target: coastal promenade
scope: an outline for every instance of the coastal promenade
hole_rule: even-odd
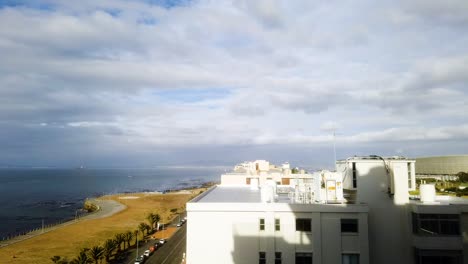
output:
[[[186,202],[207,189],[201,188],[175,192],[161,193],[152,192],[148,193],[131,193],[106,195],[93,202],[100,207],[98,212],[76,221],[72,221],[68,224],[59,226],[44,233],[40,232],[36,235],[32,234],[26,239],[0,247],[0,263],[22,263],[50,264],[52,256],[58,256],[69,261],[75,259],[82,248],[91,248],[97,245],[103,245],[107,239],[112,238],[117,234],[136,231],[141,223],[147,223],[146,215],[150,212],[158,213],[161,217],[161,221],[170,224],[164,232],[157,233],[157,239],[161,235],[169,239],[166,250],[160,249],[161,258],[165,251],[171,249],[171,245],[178,246],[176,251],[170,250],[168,259],[163,262],[170,264],[169,260],[181,258],[184,250],[183,242],[177,243],[172,239],[172,234],[181,228],[175,227],[176,223],[183,214]],[[128,253],[134,249],[134,240],[131,246]],[[140,249],[147,246],[146,244],[140,245]],[[130,256],[125,252],[126,257]]]
[[[31,238],[36,237],[49,232],[55,230],[86,220],[89,220],[103,218],[111,216],[127,208],[125,205],[114,200],[90,199],[90,202],[98,207],[96,211],[85,216],[56,225],[42,229],[30,232],[24,235],[18,236],[8,240],[0,241],[0,248],[8,246]]]

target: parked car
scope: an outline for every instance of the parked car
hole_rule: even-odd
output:
[[[134,263],[135,264],[143,264],[145,262],[145,258],[142,254],[142,256],[140,256],[137,258],[136,259]]]
[[[179,222],[178,224],[177,222],[177,227],[181,227],[183,224],[183,222]]]
[[[143,254],[144,256],[149,257],[152,252],[149,250],[145,250]]]
[[[152,254],[157,248],[157,244],[153,245],[155,246],[151,246],[150,245],[149,250],[151,253]]]
[[[160,239],[159,242],[160,245],[162,245],[167,241],[164,239]]]

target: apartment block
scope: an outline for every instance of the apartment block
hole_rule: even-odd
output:
[[[187,204],[187,263],[321,263],[366,264],[373,263],[456,264],[467,263],[468,200],[460,198],[436,196],[433,186],[424,186],[420,198],[410,196],[409,191],[416,188],[414,168],[416,161],[400,157],[365,156],[348,158],[337,162],[336,172],[322,171],[310,173],[292,173],[288,166],[264,165],[256,167],[255,162],[237,166],[235,172],[221,175],[221,184],[211,189]]]

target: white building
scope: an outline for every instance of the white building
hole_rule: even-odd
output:
[[[467,237],[462,236],[462,230],[468,230],[468,204],[465,199],[446,201],[431,200],[429,195],[429,203],[410,201],[408,191],[415,188],[414,161],[399,157],[385,159],[376,156],[356,157],[337,162],[337,173],[323,171],[310,174],[293,174],[268,171],[261,173],[239,173],[222,175],[221,184],[187,204],[187,264],[204,263],[344,263],[418,263],[468,263],[464,253],[468,252]]]

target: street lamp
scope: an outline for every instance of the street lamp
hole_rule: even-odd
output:
[[[137,240],[136,249],[136,258],[138,258],[138,249],[139,245],[138,240],[138,232],[134,233],[136,234],[136,242]]]

